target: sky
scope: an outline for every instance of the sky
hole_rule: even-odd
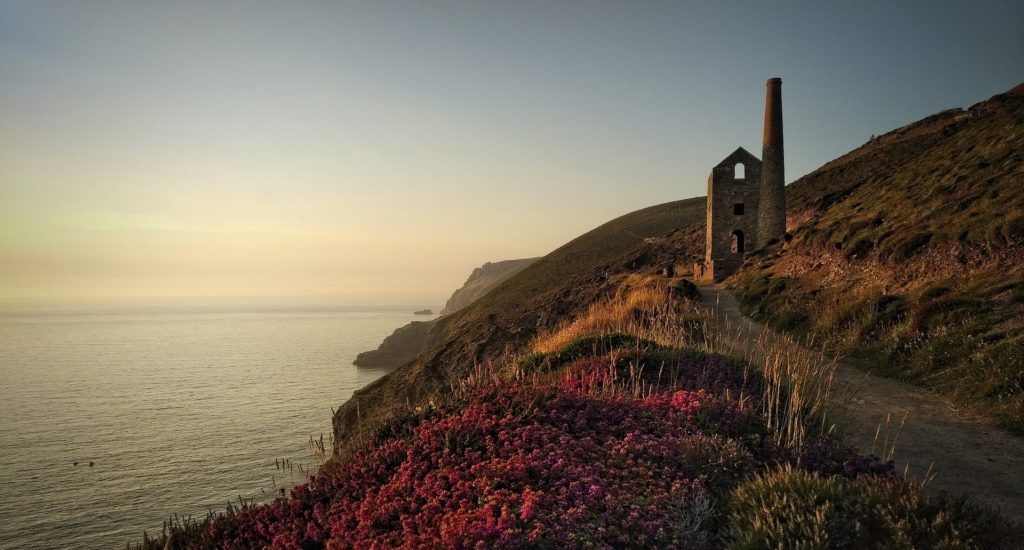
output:
[[[474,1],[470,2],[63,2],[0,0],[0,302],[139,297],[265,296],[404,297],[441,301],[485,261],[543,255],[605,221],[646,206],[705,194],[708,170],[739,145],[760,156],[765,79],[782,77],[788,182],[880,134],[945,108],[969,106],[1024,80],[1024,2],[810,2],[806,3]]]

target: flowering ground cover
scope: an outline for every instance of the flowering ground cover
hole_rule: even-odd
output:
[[[917,484],[896,475],[891,464],[862,455],[827,433],[802,432],[800,440],[781,439],[766,417],[763,400],[785,392],[765,390],[772,383],[741,362],[706,350],[669,345],[664,331],[580,335],[554,351],[533,354],[506,369],[480,377],[437,402],[407,412],[381,428],[359,453],[325,465],[319,473],[269,504],[233,509],[170,539],[169,547],[218,548],[585,548],[766,548],[1013,547],[1014,526],[961,500],[929,499]]]

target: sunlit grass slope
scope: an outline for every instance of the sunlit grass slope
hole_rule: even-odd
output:
[[[964,110],[946,111],[885,135],[803,177],[788,188],[792,240],[781,249],[768,250],[729,281],[752,316],[794,333],[814,335],[816,340],[846,354],[868,371],[913,381],[933,389],[1019,433],[1024,429],[1024,87]]]

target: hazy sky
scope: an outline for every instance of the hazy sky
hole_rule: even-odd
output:
[[[444,296],[484,261],[539,255],[620,214],[657,203],[704,194],[709,168],[740,144],[759,156],[765,78],[782,76],[788,182],[883,132],[933,112],[982,100],[1024,80],[1024,2],[972,2],[786,3],[787,9],[713,2],[323,2],[53,2],[0,0],[0,301],[68,297],[246,295]]]

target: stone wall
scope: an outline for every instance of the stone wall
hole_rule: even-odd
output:
[[[708,182],[707,242],[704,272],[712,272],[711,278],[718,279],[729,274],[741,265],[744,252],[754,249],[757,242],[759,199],[761,175],[761,161],[740,147],[712,169]],[[736,165],[741,165],[743,170],[741,175]]]

